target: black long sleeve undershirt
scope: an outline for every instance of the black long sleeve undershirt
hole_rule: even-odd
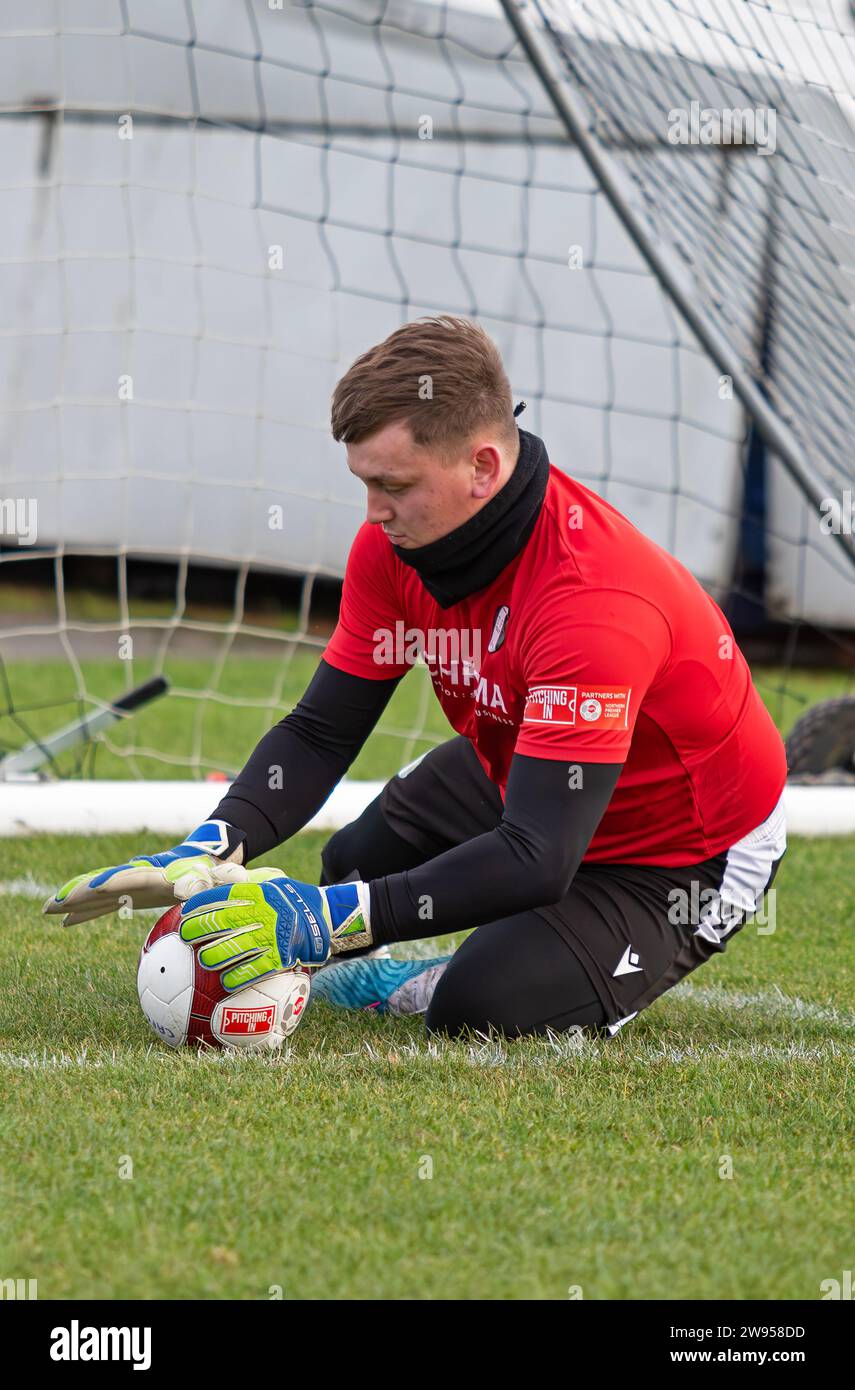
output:
[[[296,708],[263,736],[238,777],[208,819],[221,819],[243,831],[247,837],[245,859],[247,863],[292,837],[317,813],[351,765],[380,718],[401,678],[372,681],[354,677],[331,666],[322,659],[308,688]]]
[[[517,754],[512,758],[502,820],[496,829],[452,849],[414,869],[370,881],[372,933],[377,944],[438,936],[557,901],[566,893],[610,799],[622,767],[614,764],[573,764],[543,759]],[[401,677],[372,682],[343,672],[321,661],[307,691],[295,709],[261,739],[239,776],[208,819],[222,819],[247,834],[246,863],[291,837],[312,818],[347,771],[383,713]]]
[[[623,766],[614,764],[571,764],[567,761],[554,761],[516,754],[511,761],[503,818],[497,828],[449,850],[412,870],[369,881],[372,935],[377,943],[426,938],[473,927],[530,909],[555,903],[565,896],[612,795]]]

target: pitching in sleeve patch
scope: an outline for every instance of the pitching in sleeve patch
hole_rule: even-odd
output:
[[[539,723],[615,731],[629,728],[628,722],[631,687],[553,686],[540,685],[532,687],[527,696],[523,723]]]

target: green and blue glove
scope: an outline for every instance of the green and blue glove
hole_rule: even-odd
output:
[[[187,942],[201,946],[197,957],[204,968],[221,972],[223,987],[231,992],[274,972],[299,966],[312,970],[324,964],[332,954],[372,945],[369,893],[366,883],[353,882],[321,888],[294,880],[274,868],[250,871],[247,881],[203,891],[188,899],[181,910],[180,936]]]
[[[70,926],[113,912],[128,904],[132,910],[169,906],[204,889],[246,878],[248,871],[241,866],[245,851],[245,836],[241,831],[220,820],[212,820],[198,827],[179,846],[150,856],[140,855],[123,864],[87,871],[71,879],[44,903],[45,914],[66,913],[62,926]]]

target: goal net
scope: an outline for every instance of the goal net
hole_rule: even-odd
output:
[[[434,3],[430,0],[186,0],[91,0],[79,6],[7,0],[0,15],[0,253],[4,314],[0,426],[0,747],[10,830],[74,824],[185,828],[206,814],[253,745],[302,695],[333,627],[348,548],[364,514],[364,497],[327,430],[331,388],[355,356],[410,318],[443,311],[476,317],[499,343],[526,427],[544,437],[553,462],[598,491],[695,573],[730,616],[782,731],[821,699],[848,707],[854,686],[852,353],[855,21],[844,0],[649,0]],[[329,815],[334,824],[388,775],[449,735],[423,667],[403,682]]]

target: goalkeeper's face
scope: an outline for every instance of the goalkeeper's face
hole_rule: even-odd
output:
[[[485,506],[510,477],[516,462],[516,450],[512,454],[497,432],[493,435],[488,431],[448,455],[415,444],[408,425],[394,422],[357,444],[347,445],[348,468],[366,485],[368,496],[367,521],[382,526],[392,543],[410,550],[429,544],[461,526]]]

